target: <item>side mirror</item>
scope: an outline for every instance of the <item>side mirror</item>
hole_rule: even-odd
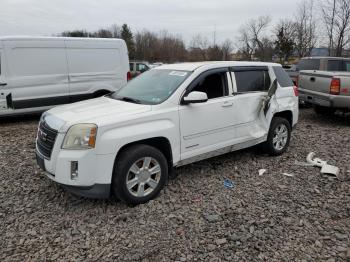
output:
[[[199,103],[203,103],[208,101],[208,97],[206,93],[204,92],[203,92],[194,91],[190,93],[185,97],[183,99],[184,104]]]

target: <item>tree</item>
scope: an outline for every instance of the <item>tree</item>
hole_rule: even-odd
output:
[[[99,30],[95,32],[90,34],[91,37],[106,38],[113,38],[113,35],[111,31],[107,29],[99,29]]]
[[[322,8],[323,19],[326,30],[329,40],[329,51],[330,55],[342,56],[343,51],[346,46],[349,42],[350,20],[350,0],[328,0],[323,3]]]
[[[121,27],[116,24],[114,24],[110,26],[109,30],[111,33],[114,39],[115,38],[121,38]]]
[[[184,43],[180,36],[176,36],[168,33],[167,31],[162,31],[158,33],[159,34],[145,30],[135,33],[135,58],[152,62],[164,62],[168,63],[181,62],[187,60],[187,51]]]
[[[342,56],[342,54],[344,47],[348,44],[350,39],[349,35],[350,27],[350,1],[348,0],[339,0],[339,9],[336,13],[335,21],[336,45],[336,56]]]
[[[127,24],[123,24],[121,30],[121,38],[125,41],[128,48],[129,53],[129,57],[133,59],[134,58],[135,50],[135,45],[132,32],[130,28],[129,28]]]
[[[217,61],[222,60],[223,54],[221,48],[217,45],[216,44],[214,45],[209,47],[206,51],[208,60],[211,61]]]
[[[66,37],[89,37],[89,33],[85,30],[76,30],[72,31],[66,31],[61,33],[61,36]]]
[[[280,62],[280,63],[284,64],[289,58],[292,54],[294,50],[295,40],[295,23],[290,20],[281,20],[277,25],[275,28],[276,39],[275,44],[275,51],[279,58]]]
[[[242,27],[241,27],[239,31],[239,35],[237,39],[238,45],[237,44],[238,50],[238,52],[243,60],[246,60],[251,61],[253,57],[254,49],[254,44],[251,39],[249,35],[248,29],[244,26]]]
[[[296,34],[295,41],[295,49],[299,58],[304,57],[310,55],[311,51],[314,47],[317,41],[316,30],[316,22],[314,18],[314,4],[313,0],[303,0],[298,6],[297,14],[295,16],[295,30]]]
[[[326,0],[321,3],[321,9],[323,17],[323,21],[325,26],[329,41],[328,47],[329,51],[329,56],[333,56],[334,44],[333,36],[334,28],[334,24],[337,0]]]
[[[207,50],[209,46],[208,43],[208,39],[200,34],[196,34],[192,39],[190,43],[190,60],[193,61],[203,61],[208,60],[207,57]]]
[[[233,49],[233,45],[231,40],[230,39],[226,39],[221,45],[222,56],[222,60],[226,61],[227,60],[231,60],[231,53]]]
[[[267,60],[271,60],[272,56],[269,57],[271,50],[270,50],[272,42],[266,37],[265,32],[271,22],[271,18],[268,16],[261,16],[256,19],[252,19],[248,21],[248,23],[241,27],[239,36],[240,48],[239,48],[245,59],[252,60],[255,55],[259,60],[263,61]]]

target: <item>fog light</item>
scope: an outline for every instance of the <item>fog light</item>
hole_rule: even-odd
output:
[[[77,180],[78,178],[78,161],[71,161],[71,180]]]

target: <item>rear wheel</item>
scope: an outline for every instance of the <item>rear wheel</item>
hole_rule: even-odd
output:
[[[267,141],[261,146],[263,146],[263,150],[270,155],[274,155],[274,156],[283,154],[285,152],[289,145],[291,134],[291,127],[289,121],[284,118],[278,117],[276,117],[272,119],[269,131]]]
[[[121,200],[127,203],[135,205],[144,203],[156,197],[164,186],[168,177],[168,165],[165,156],[156,148],[146,145],[136,145],[128,148],[122,152],[117,161],[113,176],[112,186],[114,194]]]

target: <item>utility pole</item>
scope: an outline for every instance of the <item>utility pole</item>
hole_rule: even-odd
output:
[[[335,12],[336,4],[336,0],[333,0],[333,6],[332,15],[331,24],[330,35],[329,52],[329,56],[333,55],[332,54],[333,48],[333,34],[334,24]]]

